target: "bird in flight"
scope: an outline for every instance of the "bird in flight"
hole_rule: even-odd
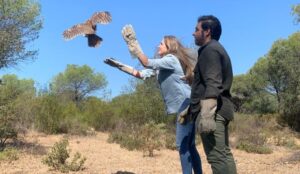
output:
[[[63,36],[66,40],[70,40],[80,35],[87,37],[88,41],[88,46],[91,47],[98,47],[101,43],[103,40],[102,38],[97,35],[96,34],[97,24],[107,24],[111,22],[111,16],[109,12],[105,11],[103,12],[98,12],[94,13],[90,19],[89,19],[84,23],[79,24],[75,25],[68,29],[63,32]]]

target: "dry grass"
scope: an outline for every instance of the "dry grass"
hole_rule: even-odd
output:
[[[83,137],[77,136],[69,136],[70,147],[73,153],[77,151],[88,158],[85,163],[86,168],[82,171],[75,173],[86,174],[171,174],[180,174],[181,171],[178,152],[173,150],[163,149],[155,154],[153,158],[147,157],[143,157],[143,153],[139,151],[129,151],[123,148],[120,148],[120,145],[107,143],[108,134],[99,132],[94,136]],[[292,157],[298,160],[298,151],[282,147],[274,146],[274,150],[272,154],[253,154],[238,150],[232,150],[236,161],[238,172],[240,174],[270,174],[270,170],[272,174],[280,174],[284,173],[293,174],[298,174],[300,170],[300,162],[296,160],[287,163],[282,161]],[[58,172],[49,170],[48,166],[42,164],[43,154],[28,153],[28,149],[20,152],[18,160],[9,162],[5,161],[0,163],[0,172],[6,174],[14,174],[18,173],[27,174],[57,174]],[[28,144],[37,143],[37,145],[27,147],[33,151],[38,147],[47,151],[49,151],[51,147],[63,137],[63,135],[47,135],[31,132],[24,137],[24,141]],[[205,174],[211,174],[211,170],[206,160],[202,146],[197,146],[203,163],[202,165]]]

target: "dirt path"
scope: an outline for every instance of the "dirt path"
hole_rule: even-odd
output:
[[[97,133],[96,136],[82,137],[69,137],[70,147],[74,153],[78,151],[87,158],[84,170],[76,173],[99,174],[127,174],[155,174],[180,174],[181,172],[178,154],[177,151],[163,150],[156,152],[155,158],[143,157],[142,152],[124,150],[117,144],[111,144],[107,143],[108,134],[102,133]],[[50,171],[46,165],[41,162],[43,156],[51,146],[62,138],[62,135],[51,135],[51,136],[34,133],[31,133],[26,136],[26,140],[28,143],[24,149],[25,152],[20,154],[18,161],[8,162],[0,161],[0,173],[19,174],[39,174],[58,173],[60,172]],[[296,152],[281,148],[276,148],[272,154],[267,155],[251,154],[237,150],[232,150],[236,161],[239,174],[300,174],[300,162],[288,162],[286,159]],[[205,158],[202,146],[198,146],[199,151],[202,159],[204,174],[211,174],[211,170]]]

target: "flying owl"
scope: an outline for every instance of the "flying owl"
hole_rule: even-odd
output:
[[[97,27],[96,24],[98,23],[103,24],[107,24],[111,22],[111,16],[109,12],[105,11],[103,12],[98,12],[94,13],[90,19],[89,19],[84,23],[75,25],[72,27],[68,29],[63,32],[63,36],[66,40],[70,40],[74,38],[79,35],[84,35],[88,40],[88,46],[91,47],[98,47],[102,41],[103,39],[97,35],[96,36],[96,31]]]

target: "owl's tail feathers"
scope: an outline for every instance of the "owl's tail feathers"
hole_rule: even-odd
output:
[[[88,42],[88,46],[91,47],[98,47],[101,43],[103,40],[103,39],[95,34],[89,34],[88,36],[87,34]]]

